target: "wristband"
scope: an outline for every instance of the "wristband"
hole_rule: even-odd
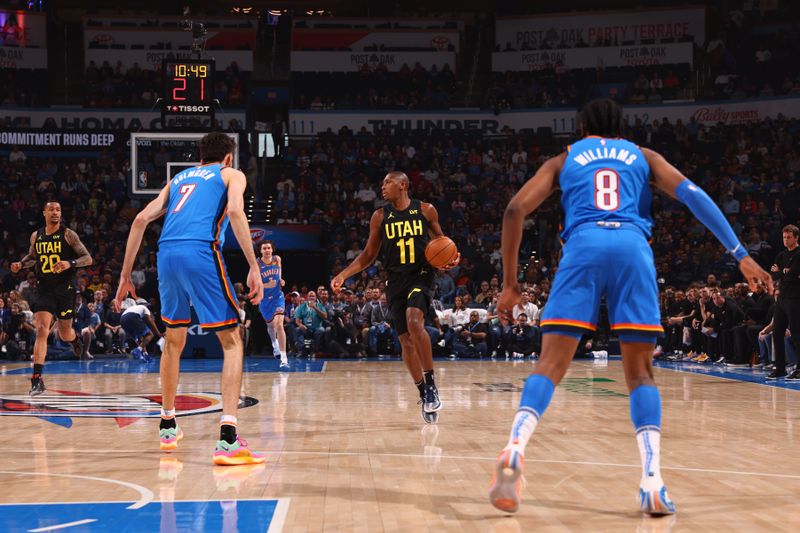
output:
[[[729,253],[733,255],[736,260],[740,261],[748,255],[747,251],[742,245],[720,209],[706,193],[687,178],[676,188],[676,198],[689,208],[695,217],[709,229],[723,245]]]

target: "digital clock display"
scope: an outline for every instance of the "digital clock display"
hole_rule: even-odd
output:
[[[163,63],[164,85],[164,101],[167,106],[190,106],[211,105],[213,97],[214,62],[210,60],[168,60]]]

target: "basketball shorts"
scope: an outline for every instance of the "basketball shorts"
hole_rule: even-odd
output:
[[[406,313],[407,308],[416,308],[421,310],[427,323],[431,318],[432,312],[432,290],[431,285],[426,281],[420,280],[416,282],[409,283],[393,290],[388,289],[387,294],[390,311],[390,319],[392,326],[399,336],[408,332]]]
[[[34,313],[39,312],[50,312],[57,320],[70,320],[74,318],[75,298],[76,293],[74,287],[71,283],[67,285],[55,286],[40,285],[31,309]]]
[[[284,313],[285,307],[285,301],[284,294],[279,290],[265,289],[264,297],[259,305],[259,309],[266,322],[272,321],[275,316]]]
[[[235,296],[235,290],[227,274],[226,267],[221,253],[215,246],[200,242],[176,241],[161,244],[158,254],[158,274],[159,288],[162,310],[162,318],[168,327],[188,327],[191,322],[190,306],[194,308],[201,326],[205,331],[216,331],[236,327],[239,321],[238,303]]]
[[[142,338],[147,335],[150,330],[143,318],[136,313],[130,312],[121,316],[120,320],[120,324],[122,328],[128,336],[138,342]]]
[[[576,337],[596,331],[601,300],[605,295],[611,330],[626,342],[650,342],[663,335],[658,302],[658,291],[653,253],[643,232],[634,225],[623,223],[610,227],[587,223],[579,226],[573,231],[563,249],[563,256],[559,264],[550,295],[543,311],[540,325],[543,333],[555,333]]]

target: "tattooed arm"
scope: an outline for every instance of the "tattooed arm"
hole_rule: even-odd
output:
[[[70,229],[65,230],[65,238],[67,242],[72,248],[77,256],[76,260],[70,261],[61,261],[55,265],[54,270],[57,274],[71,267],[79,268],[91,265],[93,263],[93,259],[85,246],[81,241],[77,233]]]

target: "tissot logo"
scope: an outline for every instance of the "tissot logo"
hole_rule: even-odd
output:
[[[26,395],[11,395],[0,397],[0,416],[65,417],[116,418],[121,426],[136,421],[131,419],[160,417],[161,395],[157,394],[134,395],[130,394],[95,394],[78,392],[49,390],[44,395],[33,397]],[[180,394],[175,398],[176,416],[188,416],[222,411],[222,402],[220,393],[198,392],[200,393]],[[249,407],[258,403],[256,398],[241,396],[239,408]],[[129,419],[123,422],[119,419]]]

